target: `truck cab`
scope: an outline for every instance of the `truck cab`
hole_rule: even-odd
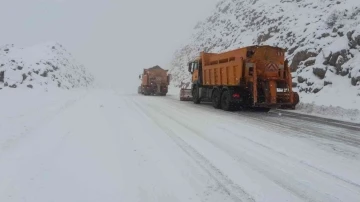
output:
[[[188,63],[188,70],[192,75],[192,83],[199,83],[200,85],[201,81],[200,80],[201,76],[200,78],[201,68],[202,64],[200,58],[198,58]]]

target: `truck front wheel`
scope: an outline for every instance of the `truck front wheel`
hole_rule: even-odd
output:
[[[198,86],[194,86],[192,92],[193,97],[193,101],[195,104],[199,104],[200,103],[199,88]]]

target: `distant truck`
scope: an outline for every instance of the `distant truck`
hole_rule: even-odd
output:
[[[168,92],[168,86],[170,82],[170,75],[168,75],[168,70],[164,70],[159,66],[155,66],[147,69],[144,69],[142,74],[138,76],[140,80],[141,78],[141,84],[138,88],[138,93],[146,95],[158,95],[165,96]]]
[[[269,46],[249,46],[218,54],[201,52],[198,58],[188,63],[188,69],[192,76],[191,92],[193,103],[198,104],[202,101],[211,101],[214,108],[222,109],[228,111],[232,111],[244,108],[260,109],[262,111],[268,111],[273,108],[290,108],[294,109],[296,104],[300,101],[297,93],[292,91],[292,78],[288,62],[285,58],[285,50],[281,48]],[[180,89],[180,95],[185,94],[190,89]]]

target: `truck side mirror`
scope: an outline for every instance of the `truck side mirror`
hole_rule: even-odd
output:
[[[141,79],[141,75],[139,75],[139,79]]]
[[[192,63],[188,63],[188,70],[191,74],[192,73],[191,66]]]

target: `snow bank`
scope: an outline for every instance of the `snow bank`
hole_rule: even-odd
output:
[[[355,109],[345,109],[341,107],[327,106],[320,106],[310,103],[299,103],[296,108],[296,112],[302,114],[306,114],[316,116],[333,119],[352,122],[356,123],[360,123],[360,110]]]
[[[19,48],[12,45],[5,45],[0,48],[0,89],[5,88],[26,88],[37,89],[35,88],[46,89],[58,88],[67,89],[93,86],[94,81],[94,77],[86,70],[84,66],[78,63],[75,59],[61,44],[54,42],[49,42],[47,43],[41,44],[25,48]]]

